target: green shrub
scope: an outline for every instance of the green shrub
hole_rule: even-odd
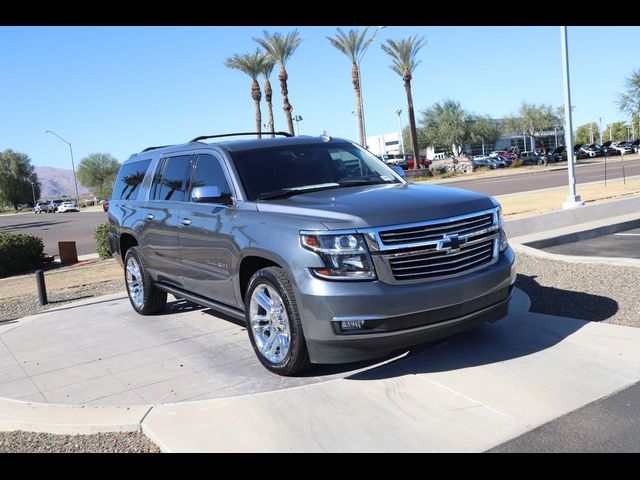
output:
[[[30,270],[41,267],[44,248],[44,243],[40,237],[24,233],[0,233],[0,277],[5,277],[13,274]]]
[[[107,259],[112,257],[112,253],[109,245],[108,238],[109,224],[101,224],[97,226],[95,231],[94,238],[96,240],[97,248],[97,253],[101,259]]]
[[[447,173],[447,168],[444,162],[440,161],[436,162],[433,162],[429,167],[429,168],[433,174],[434,175],[442,175],[446,173]]]

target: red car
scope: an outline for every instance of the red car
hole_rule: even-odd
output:
[[[426,157],[419,156],[418,159],[419,164],[419,168],[427,168],[431,165],[432,161],[425,158]],[[413,156],[409,155],[408,157],[407,155],[407,168],[409,169],[413,169],[415,168],[415,164]]]

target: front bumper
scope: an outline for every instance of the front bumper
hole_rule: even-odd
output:
[[[369,282],[341,282],[320,280],[307,273],[296,278],[296,292],[307,345],[312,363],[343,363],[374,358],[386,355],[396,350],[446,337],[485,322],[498,320],[506,315],[512,286],[515,281],[514,255],[510,247],[505,252],[501,253],[497,262],[483,270],[455,278],[420,284],[390,285],[379,281]],[[363,318],[371,322],[373,333],[351,333],[341,333],[336,321],[345,318]]]

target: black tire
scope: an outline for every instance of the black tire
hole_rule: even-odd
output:
[[[167,293],[157,288],[154,284],[152,279],[146,270],[142,261],[139,247],[135,246],[128,249],[125,255],[124,266],[125,283],[129,299],[132,306],[136,312],[142,315],[153,315],[164,311],[167,300]],[[127,264],[132,257],[139,267],[140,277],[142,284],[142,302],[138,305],[134,302],[127,279]]]
[[[256,272],[249,281],[245,298],[245,321],[248,334],[256,356],[266,369],[276,374],[284,376],[291,376],[308,369],[311,365],[298,309],[293,290],[287,275],[283,269],[278,267],[267,267]],[[250,304],[253,292],[261,284],[266,284],[275,289],[282,299],[288,316],[290,337],[288,353],[280,363],[273,363],[262,354],[257,345],[252,330],[250,315]]]

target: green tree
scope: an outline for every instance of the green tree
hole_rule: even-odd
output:
[[[268,127],[272,137],[276,136],[272,134],[275,132],[272,99],[273,93],[270,81],[270,77],[276,62],[277,61],[268,54],[263,54],[261,73],[263,75],[264,81],[263,85],[265,96],[265,100],[268,111]]]
[[[631,117],[634,126],[638,126],[637,118],[640,114],[640,69],[639,69],[632,72],[631,76],[625,78],[625,89],[618,97],[618,105],[621,110]]]
[[[19,210],[19,205],[25,203],[32,204],[35,195],[36,201],[40,196],[40,184],[36,173],[31,163],[31,159],[25,154],[8,149],[0,152],[0,203],[7,205],[12,205],[15,210]]]
[[[622,122],[618,121],[607,125],[604,131],[604,141],[611,140],[615,142],[627,140],[628,138],[628,125],[626,122]]]
[[[497,122],[486,116],[478,115],[470,115],[467,122],[469,130],[469,141],[472,143],[490,143],[495,144],[500,137],[501,133]]]
[[[112,155],[104,153],[94,153],[83,158],[80,163],[77,170],[77,176],[81,184],[86,187],[93,189],[95,195],[102,198],[106,198],[111,195],[115,180],[120,168],[120,163]]]
[[[442,149],[449,155],[459,155],[463,144],[469,141],[471,121],[468,114],[461,106],[460,102],[450,99],[445,99],[422,111],[421,126],[420,130],[423,132],[425,141],[427,145]]]
[[[410,135],[410,145],[414,158],[418,158],[419,150],[415,117],[411,86],[411,81],[413,77],[413,73],[420,62],[417,58],[418,53],[426,44],[426,38],[416,35],[397,41],[392,39],[388,39],[385,44],[380,45],[382,49],[392,60],[391,69],[402,77],[407,98],[407,108],[409,121]]]
[[[263,38],[253,38],[268,54],[278,62],[280,66],[279,77],[283,102],[289,133],[294,136],[294,130],[292,114],[293,108],[289,100],[288,93],[288,75],[286,69],[286,65],[292,55],[303,40],[300,36],[297,29],[284,35],[278,32],[271,34],[267,31],[263,31]]]
[[[358,123],[359,142],[361,146],[366,146],[366,140],[364,137],[364,123],[360,87],[360,80],[359,63],[364,53],[371,43],[373,37],[366,39],[368,27],[361,32],[357,29],[352,29],[346,34],[338,27],[336,37],[327,37],[332,46],[345,55],[352,62],[351,75],[355,94]]]
[[[258,81],[258,77],[262,72],[264,62],[265,58],[264,54],[257,49],[255,53],[250,53],[242,55],[236,54],[232,57],[226,59],[224,63],[226,67],[238,70],[248,75],[251,79],[251,96],[255,105],[255,112],[256,130],[258,138],[261,138],[262,119],[260,106],[261,94],[260,87]]]
[[[575,132],[574,137],[574,144],[589,144],[597,142],[600,138],[599,129],[598,125],[594,122],[591,122],[578,126]],[[591,142],[591,128],[593,131],[593,136],[594,142]]]
[[[525,134],[530,136],[532,146],[536,146],[536,138],[542,134],[542,132],[554,129],[554,125],[557,125],[560,121],[558,117],[558,109],[546,104],[535,105],[523,102],[518,113],[505,119],[503,126],[504,131],[509,134]]]

